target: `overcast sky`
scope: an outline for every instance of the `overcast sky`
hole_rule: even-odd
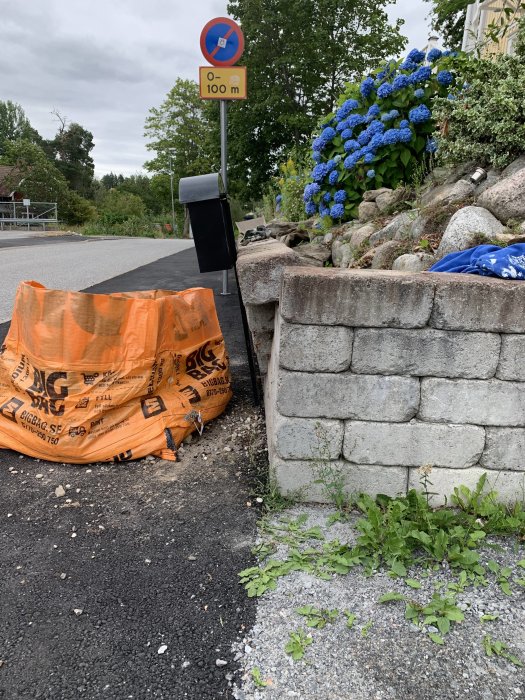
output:
[[[110,171],[126,174],[138,172],[149,157],[143,136],[144,122],[150,107],[160,105],[177,77],[198,80],[198,66],[206,64],[200,52],[199,37],[202,28],[210,18],[226,15],[226,0],[62,0],[0,0],[2,11],[2,49],[0,53],[1,99],[15,101],[22,105],[33,126],[46,138],[53,137],[57,125],[51,113],[54,108],[71,121],[76,121],[93,133],[95,144],[93,155],[98,177]],[[424,46],[428,35],[429,4],[420,0],[399,0],[389,10],[391,18],[403,17],[406,21],[403,31],[409,39],[409,48]]]

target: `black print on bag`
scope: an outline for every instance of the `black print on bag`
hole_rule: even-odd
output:
[[[0,414],[9,420],[13,422],[17,423],[16,416],[17,411],[25,404],[17,398],[13,397],[1,406],[0,407]]]
[[[65,405],[64,401],[69,393],[68,386],[59,383],[67,380],[67,372],[53,372],[46,376],[45,371],[34,368],[34,378],[33,383],[26,392],[31,399],[31,408],[39,410],[47,414],[50,413],[55,416],[63,416],[65,409]]]
[[[187,356],[186,362],[186,373],[193,378],[198,380],[202,380],[217,370],[224,370],[227,368],[226,364],[221,362],[216,356],[210,346],[211,342],[206,342],[202,347]]]
[[[141,406],[144,417],[146,419],[156,416],[166,411],[166,406],[163,400],[160,396],[155,396],[141,399]]]
[[[121,453],[113,457],[113,461],[117,463],[121,462],[125,462],[131,460],[132,458],[132,453],[131,449]]]
[[[86,434],[86,429],[82,426],[73,426],[69,428],[69,436],[73,438],[78,437],[80,437]]]
[[[189,397],[189,404],[193,404],[197,403],[201,401],[201,397],[199,393],[194,386],[189,385],[179,390],[181,394],[187,394]]]

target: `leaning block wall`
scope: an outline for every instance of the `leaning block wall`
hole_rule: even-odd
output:
[[[525,287],[523,283],[466,275],[338,270],[284,266],[265,386],[265,395],[270,463],[283,493],[301,492],[307,500],[318,501],[328,500],[323,486],[316,482],[321,471],[332,468],[344,478],[346,491],[397,494],[420,485],[420,466],[431,465],[431,490],[437,493],[434,503],[443,502],[458,484],[473,486],[485,471],[491,484],[506,501],[523,500],[525,484],[525,318]]]

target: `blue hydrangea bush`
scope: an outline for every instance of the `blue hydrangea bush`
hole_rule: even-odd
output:
[[[348,83],[346,91],[339,97],[337,110],[324,120],[320,132],[313,140],[312,157],[315,163],[311,173],[311,181],[305,186],[303,196],[306,214],[312,216],[330,217],[335,221],[343,221],[356,217],[365,191],[382,187],[396,188],[400,183],[410,183],[415,172],[428,164],[437,146],[432,136],[437,127],[432,115],[432,102],[435,97],[447,97],[457,82],[454,67],[455,53],[433,49],[427,54],[418,50],[412,50],[404,60],[390,61],[373,72],[360,83]]]

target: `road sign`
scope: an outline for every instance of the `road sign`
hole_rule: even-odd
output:
[[[209,21],[202,30],[200,40],[201,50],[206,60],[214,66],[233,66],[240,58],[244,49],[244,37],[241,29],[238,24],[229,18],[219,17]]]
[[[242,66],[237,66],[233,67],[200,67],[199,72],[200,96],[203,99],[240,100],[247,99],[247,90],[246,67]]]

